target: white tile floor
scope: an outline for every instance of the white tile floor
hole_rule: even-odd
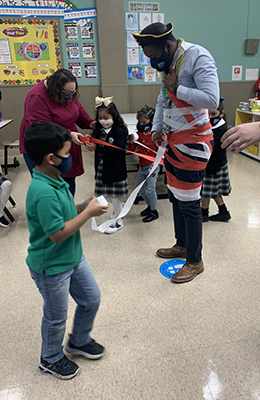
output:
[[[82,371],[71,381],[60,381],[37,370],[41,343],[40,330],[42,301],[29,275],[25,262],[28,234],[24,210],[25,196],[31,178],[20,156],[21,168],[9,170],[9,177],[13,183],[13,195],[18,207],[12,210],[17,222],[8,229],[0,228],[0,267],[1,271],[0,290],[0,342],[1,346],[0,365],[0,400],[58,400],[62,399],[115,400],[124,399],[189,400],[260,400],[260,277],[259,273],[260,243],[260,163],[244,156],[230,154],[229,159],[230,174],[233,190],[226,202],[232,216],[230,223],[219,223],[209,222],[203,225],[203,257],[206,271],[189,284],[175,285],[160,274],[159,268],[164,260],[155,256],[156,249],[163,246],[170,246],[174,243],[171,207],[168,200],[159,200],[159,219],[148,224],[142,223],[139,214],[145,207],[143,202],[136,205],[124,219],[125,228],[113,235],[105,235],[92,231],[89,221],[81,230],[84,252],[94,272],[102,293],[102,303],[95,322],[93,337],[106,346],[107,352],[103,359],[92,362],[80,357],[75,357]],[[85,174],[77,180],[76,202],[80,202],[93,194],[93,154],[84,151]],[[67,330],[69,334],[75,305],[71,299]],[[129,175],[129,189],[134,187],[135,173]],[[161,178],[158,187],[158,191],[165,191]],[[211,204],[211,214],[216,212],[215,204]]]

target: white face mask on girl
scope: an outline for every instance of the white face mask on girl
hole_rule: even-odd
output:
[[[99,122],[103,127],[103,128],[108,129],[112,126],[114,122],[113,119],[109,119],[105,120],[106,119],[100,119]]]

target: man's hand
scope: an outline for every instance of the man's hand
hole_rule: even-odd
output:
[[[165,87],[170,93],[175,94],[176,94],[177,89],[178,85],[177,84],[177,80],[175,68],[170,72],[170,73],[165,76],[164,81],[164,85]]]
[[[159,133],[155,131],[153,131],[152,134],[152,139],[154,144],[158,149],[164,141],[163,139]]]

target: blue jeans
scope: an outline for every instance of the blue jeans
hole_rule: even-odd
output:
[[[139,192],[139,193],[143,198],[147,204],[149,207],[150,205],[151,210],[157,210],[157,199],[156,186],[158,174],[158,166],[153,173],[147,180]],[[149,174],[151,165],[152,164],[148,165],[139,166],[139,169],[137,177],[137,186],[146,179],[146,178]]]
[[[89,265],[83,254],[80,264],[66,272],[54,275],[39,274],[31,270],[30,271],[32,278],[35,282],[44,300],[42,324],[41,330],[42,334],[42,348],[41,355],[48,363],[54,363],[60,360],[64,356],[62,343],[64,338],[68,308],[68,299],[69,293],[77,304],[74,319],[72,334],[70,337],[71,342],[76,346],[82,346],[90,342],[90,333],[100,302],[100,293],[99,289]]]

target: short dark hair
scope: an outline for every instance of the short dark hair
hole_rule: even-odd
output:
[[[71,141],[71,136],[67,129],[53,122],[49,121],[38,121],[33,124],[26,130],[24,139],[24,143],[25,149],[28,155],[33,162],[37,165],[41,165],[46,155],[51,153],[55,153],[63,148],[64,143],[67,141]]]
[[[138,119],[143,116],[151,122],[153,121],[153,119],[155,111],[153,108],[146,105],[143,108],[138,111],[137,112],[137,116],[136,114],[137,119]]]
[[[76,87],[76,91],[73,97],[74,99],[78,94],[78,87],[77,80],[73,74],[68,70],[61,68],[48,77],[47,80],[46,88],[49,95],[51,99],[55,102],[60,104],[64,102],[64,99],[62,95],[62,90],[66,83],[71,82],[75,83]]]

